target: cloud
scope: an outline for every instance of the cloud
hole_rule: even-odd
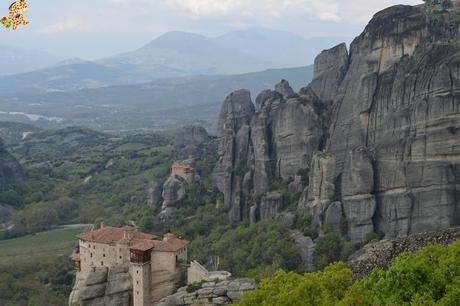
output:
[[[89,28],[87,21],[80,17],[70,17],[63,20],[58,21],[54,23],[43,26],[39,31],[40,33],[44,34],[48,34],[68,32],[80,32],[87,31]]]

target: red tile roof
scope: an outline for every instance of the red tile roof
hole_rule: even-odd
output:
[[[86,241],[106,244],[110,244],[118,242],[125,239],[125,233],[130,236],[131,240],[152,240],[157,238],[157,236],[150,234],[139,232],[134,228],[126,226],[122,228],[110,227],[104,227],[97,230],[83,233],[76,237],[80,239]]]
[[[154,240],[154,251],[163,252],[176,252],[180,250],[189,244],[189,242],[188,241],[176,238],[171,238],[166,241],[164,241]]]
[[[111,227],[103,227],[103,228],[93,231],[82,233],[76,237],[85,241],[106,244],[120,243],[129,245],[129,248],[135,250],[146,251],[152,249],[159,252],[176,252],[186,247],[189,243],[188,241],[177,238],[172,234],[165,234],[165,240],[156,240],[157,236],[150,234],[139,232],[134,227],[125,227],[121,228]],[[128,238],[125,237],[125,232],[130,237]]]
[[[154,248],[154,242],[156,241],[148,240],[141,240],[134,242],[129,248],[129,249],[142,251],[146,251],[151,249]]]

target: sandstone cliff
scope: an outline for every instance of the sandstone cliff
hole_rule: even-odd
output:
[[[354,40],[348,52],[344,44],[322,52],[315,61],[315,79],[297,94],[290,91],[285,80],[276,87],[276,91],[263,91],[253,104],[248,91],[239,91],[232,94],[225,100],[219,119],[219,161],[214,173],[216,185],[223,194],[230,219],[236,222],[250,217],[254,220],[273,218],[283,210],[284,203],[267,202],[267,194],[277,182],[290,183],[289,190],[304,189],[298,204],[298,213],[312,215],[312,229],[321,232],[328,223],[336,233],[339,225],[346,230],[342,238],[355,244],[364,241],[375,232],[381,232],[386,238],[403,237],[414,233],[451,227],[460,224],[460,149],[458,132],[460,128],[460,48],[459,21],[448,16],[434,18],[421,6],[394,6],[376,14],[362,34]],[[299,186],[301,173],[307,179]]]

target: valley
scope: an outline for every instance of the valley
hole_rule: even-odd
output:
[[[460,127],[460,2],[427,0],[421,5],[395,5],[376,13],[350,45],[343,43],[329,46],[315,57],[313,66],[252,71],[267,62],[283,48],[236,32],[216,38],[174,31],[135,51],[92,62],[77,62],[0,79],[0,138],[0,303],[19,305],[119,306],[254,305],[306,306],[405,305],[458,305],[460,298],[460,148],[458,134]],[[271,32],[275,42],[293,38]],[[257,58],[257,52],[268,46],[275,48]],[[301,52],[306,52],[300,44],[289,43]],[[91,223],[91,230],[79,227]],[[293,62],[296,52],[289,51]],[[233,51],[232,42],[240,42]]]

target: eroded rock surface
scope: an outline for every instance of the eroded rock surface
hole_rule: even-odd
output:
[[[376,242],[369,243],[356,253],[351,256],[347,262],[347,264],[353,271],[355,278],[361,278],[370,274],[374,268],[380,268],[384,269],[390,266],[390,265],[397,256],[404,252],[414,252],[430,244],[438,244],[446,246],[452,243],[460,238],[460,229],[459,227],[438,231],[415,234],[407,237],[390,240],[383,240]]]
[[[180,288],[178,292],[161,300],[158,306],[173,306],[196,305],[225,305],[240,301],[243,294],[254,290],[258,287],[254,280],[248,279],[235,279],[235,280],[216,282],[206,282],[201,285],[201,288],[193,292],[187,292],[187,287]]]
[[[95,268],[94,272],[90,273],[88,277],[84,280],[77,278],[69,299],[69,306],[102,306],[106,305],[123,306],[132,306],[132,279],[130,274],[128,265],[121,265],[111,268],[110,270],[106,268]]]

